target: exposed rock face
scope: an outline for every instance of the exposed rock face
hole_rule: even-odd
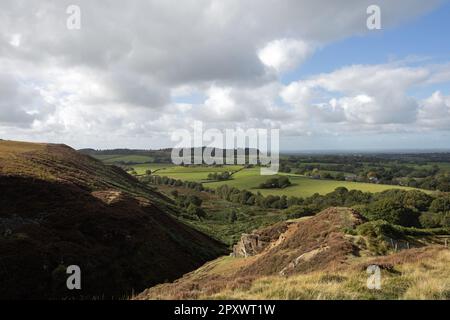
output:
[[[240,241],[233,247],[233,251],[230,256],[237,257],[246,257],[253,256],[263,251],[273,242],[278,240],[281,235],[287,230],[289,223],[285,222],[281,222],[271,227],[269,227],[259,230],[255,230],[250,234],[242,234]]]
[[[269,243],[266,239],[258,234],[242,234],[241,239],[233,248],[232,256],[237,257],[245,257],[252,256],[261,252]]]

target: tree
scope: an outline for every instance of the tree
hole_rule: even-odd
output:
[[[367,177],[369,180],[372,179],[377,179],[378,177],[377,173],[373,171],[369,171],[371,172],[368,172]]]
[[[206,213],[201,208],[197,206],[192,203],[190,203],[186,210],[188,214],[192,216],[196,216],[200,218],[202,218],[206,216]]]
[[[414,226],[419,226],[419,219],[418,221],[419,213],[416,211],[411,209],[404,206],[403,203],[395,199],[386,198],[381,200],[376,201],[370,204],[364,209],[363,213],[368,219],[373,220],[384,220],[390,223],[409,227]]]
[[[284,194],[283,196],[281,196],[279,204],[279,208],[282,209],[288,208],[287,207],[287,198]]]
[[[294,219],[307,216],[313,215],[315,212],[311,207],[307,206],[294,205],[283,211],[285,212],[289,219]]]
[[[284,188],[292,184],[287,176],[281,176],[279,177],[271,178],[267,180],[259,185],[259,188],[265,189],[272,188]]]
[[[450,177],[447,175],[441,175],[443,176],[439,176],[437,180],[437,189],[444,192],[449,192],[450,190]]]
[[[145,172],[146,175],[151,175],[152,171],[149,169],[148,168]]]
[[[419,220],[422,228],[437,228],[442,226],[441,222],[442,222],[443,215],[439,213],[428,212],[420,215]]]
[[[237,214],[235,210],[232,210],[229,216],[229,221],[230,223],[234,223],[237,219]]]
[[[196,206],[200,207],[202,203],[202,199],[201,199],[198,197],[194,195],[189,195],[187,198],[187,202],[190,204],[192,204]]]
[[[284,188],[290,185],[291,185],[291,183],[288,177],[286,176],[280,176],[278,179],[278,184],[279,188]]]
[[[440,212],[450,212],[450,197],[448,196],[444,197],[439,197],[432,201],[429,208],[430,211],[433,212],[439,213]]]
[[[336,174],[335,179],[340,181],[344,181],[345,180],[345,176],[344,173],[340,172]]]
[[[405,206],[416,209],[420,211],[427,211],[431,204],[433,200],[433,198],[427,194],[423,192],[417,190],[407,191],[403,198],[403,202]]]

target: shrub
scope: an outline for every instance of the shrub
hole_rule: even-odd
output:
[[[441,218],[442,220],[441,214],[437,213],[429,212],[428,213],[424,213],[420,215],[419,219],[420,225],[424,228],[432,228],[441,227]]]
[[[441,212],[450,212],[450,197],[448,196],[444,196],[446,197],[439,197],[432,201],[430,206],[429,209],[432,212],[438,213]]]
[[[210,180],[215,180],[219,181],[228,180],[230,179],[231,175],[229,172],[225,171],[226,172],[219,172],[209,173],[207,179]]]
[[[283,211],[287,216],[287,218],[291,219],[295,219],[307,216],[310,216],[315,214],[315,210],[312,208],[308,206],[299,205],[295,205],[288,208]]]
[[[229,221],[230,223],[234,223],[237,219],[237,216],[236,211],[232,210],[229,216]]]
[[[284,176],[281,176],[277,177],[268,179],[266,182],[260,184],[259,187],[259,188],[263,189],[276,188],[284,188],[290,185],[291,185],[291,183],[288,177]]]
[[[419,212],[403,206],[401,202],[395,199],[388,198],[386,199],[378,200],[368,205],[362,212],[369,220],[384,220],[390,223],[405,226],[418,226],[420,225],[418,220]]]
[[[197,206],[192,203],[190,203],[186,210],[189,215],[192,216],[196,216],[200,218],[202,218],[206,216],[205,212],[201,208]]]

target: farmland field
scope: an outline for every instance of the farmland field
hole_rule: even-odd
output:
[[[194,181],[201,182],[206,181],[209,173],[222,172],[228,171],[229,172],[234,172],[242,169],[244,166],[234,165],[228,165],[220,167],[218,166],[187,166],[189,167],[178,166],[171,164],[139,164],[132,166],[138,175],[145,174],[146,170],[151,170],[157,175],[161,176],[165,176],[176,179],[180,179],[184,181]]]
[[[292,185],[283,189],[258,189],[260,183],[264,182],[272,176],[260,176],[260,168],[243,168],[240,166],[227,166],[219,167],[201,166],[185,167],[168,164],[141,164],[133,166],[138,174],[144,174],[147,169],[152,170],[156,175],[189,181],[203,182],[204,186],[215,189],[219,186],[224,184],[241,189],[246,189],[255,192],[259,191],[264,195],[280,195],[306,197],[313,195],[314,193],[325,194],[333,191],[338,187],[345,187],[350,190],[360,190],[364,192],[379,192],[390,189],[397,189],[412,190],[413,188],[389,185],[342,181],[312,179],[301,175],[280,173],[289,177]],[[214,182],[206,181],[208,174],[212,172],[222,172],[224,171],[235,172],[230,180]]]
[[[162,163],[150,163],[148,164],[138,164],[130,166],[136,171],[136,173],[139,175],[145,174],[147,170],[151,170],[153,172],[159,172],[158,175],[166,169],[170,171],[169,169],[174,167],[176,166],[172,164]]]
[[[353,182],[330,180],[323,180],[313,179],[299,175],[287,174],[280,174],[288,176],[292,184],[291,186],[283,189],[258,189],[259,184],[266,181],[271,176],[263,176],[259,174],[259,168],[253,168],[251,169],[245,169],[235,174],[232,180],[206,183],[204,185],[211,188],[215,188],[221,185],[226,184],[241,189],[248,189],[254,192],[258,191],[264,195],[281,195],[307,197],[313,195],[314,193],[325,194],[333,191],[338,187],[345,187],[350,190],[354,189],[363,191],[364,192],[380,192],[389,189],[397,188],[398,189],[411,190],[414,188],[378,184]]]

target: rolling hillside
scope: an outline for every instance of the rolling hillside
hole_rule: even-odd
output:
[[[0,299],[57,298],[124,298],[147,287],[179,277],[226,252],[224,245],[176,220],[170,213],[177,209],[171,204],[170,200],[142,184],[119,168],[105,165],[100,161],[76,151],[64,145],[41,144],[7,141],[0,141],[0,278],[2,282],[0,289]],[[80,265],[82,276],[82,289],[70,291],[66,289],[66,268],[70,265]]]
[[[243,235],[240,241],[235,245],[232,256],[222,257],[206,264],[197,270],[186,275],[172,283],[162,284],[148,289],[135,297],[137,299],[310,299],[448,299],[450,295],[450,279],[448,278],[450,262],[450,251],[443,244],[439,237],[409,239],[411,245],[409,249],[397,251],[390,247],[390,241],[384,236],[376,238],[360,232],[363,225],[366,229],[370,224],[365,224],[365,219],[354,210],[346,208],[328,208],[315,216],[280,223]],[[367,266],[375,264],[381,267],[381,290],[370,290],[367,286]],[[382,256],[377,253],[374,247],[386,249]]]

